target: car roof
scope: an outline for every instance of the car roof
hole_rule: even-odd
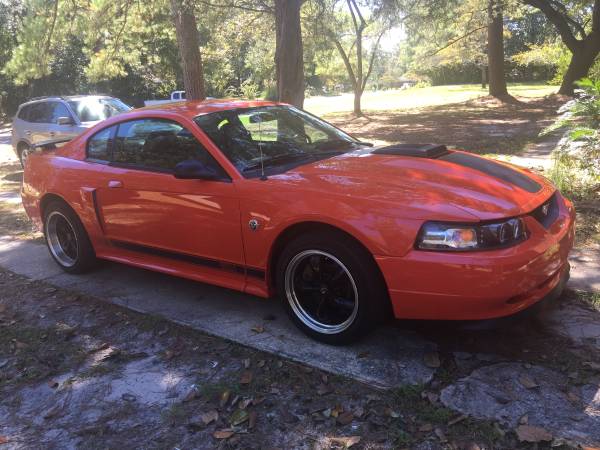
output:
[[[60,96],[49,96],[35,97],[19,105],[19,108],[23,106],[36,103],[40,103],[46,101],[65,101],[82,99],[87,98],[115,98],[108,95],[100,94],[96,94],[94,95],[82,95]]]
[[[270,101],[254,100],[224,99],[209,99],[201,101],[186,101],[166,103],[139,108],[132,111],[149,113],[156,112],[169,112],[179,114],[187,117],[191,119],[200,115],[216,112],[236,109],[269,106],[283,105],[285,104]]]

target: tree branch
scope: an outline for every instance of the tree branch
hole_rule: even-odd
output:
[[[353,87],[357,87],[357,82],[355,74],[348,56],[344,50],[343,47],[337,38],[331,32],[330,34],[331,38],[335,45],[343,61],[351,81]]]
[[[546,0],[523,0],[523,2],[540,10],[556,28],[564,43],[572,52],[576,51],[581,45],[581,41],[577,40],[569,26],[569,23],[565,16],[551,6],[550,2]]]
[[[367,72],[363,80],[361,88],[361,93],[363,92],[366,87],[367,82],[372,72],[377,51],[381,40],[383,36],[387,30],[385,30],[380,33],[372,50],[372,51]]]
[[[482,26],[481,26],[469,31],[461,36],[458,37],[452,40],[448,43],[442,47],[431,53],[425,56],[430,57],[434,56],[442,51],[458,42],[463,39],[464,39],[478,31],[487,28],[487,24]]]

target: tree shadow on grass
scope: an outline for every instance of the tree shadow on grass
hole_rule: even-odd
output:
[[[485,97],[466,102],[411,110],[391,111],[369,111],[365,117],[354,117],[349,113],[330,116],[328,120],[361,139],[380,141],[391,143],[440,143],[478,153],[493,153],[518,154],[528,142],[534,141],[542,129],[552,123],[556,116],[556,111],[561,103],[560,99],[553,97],[538,99],[515,98],[515,102],[502,102],[492,98]]]

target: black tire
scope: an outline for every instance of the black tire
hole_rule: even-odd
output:
[[[276,287],[285,309],[294,324],[307,335],[322,342],[333,345],[341,345],[354,342],[369,332],[384,319],[391,317],[391,309],[385,282],[370,253],[355,241],[342,233],[330,232],[319,232],[300,236],[289,242],[282,252],[276,264]],[[322,309],[336,308],[340,310],[340,301],[346,304],[341,310],[339,322],[332,320],[321,323],[315,318]],[[332,268],[336,267],[337,273],[334,277],[326,276],[325,270],[328,266],[330,274]],[[334,279],[341,280],[342,286],[331,286],[326,282]],[[349,299],[355,294],[357,298],[351,313]],[[351,292],[348,296],[334,294],[335,290],[346,293]],[[302,305],[301,298],[306,298],[306,308]],[[312,266],[313,261],[319,265],[317,270]],[[308,313],[309,308],[315,310],[315,314]],[[315,283],[325,287],[315,288]],[[326,326],[331,328],[323,331]]]
[[[44,233],[46,244],[52,257],[55,261],[65,272],[73,274],[79,274],[87,272],[93,268],[97,262],[95,252],[85,229],[76,213],[64,202],[56,200],[51,202],[44,210]],[[64,229],[70,229],[73,233],[74,240],[70,239],[69,251],[66,250],[67,246],[60,242],[59,233],[56,231],[57,223]],[[73,247],[77,250],[72,251]]]

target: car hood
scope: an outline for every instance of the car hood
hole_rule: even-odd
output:
[[[375,201],[392,203],[414,218],[425,218],[431,220],[488,220],[516,216],[528,213],[552,195],[555,189],[547,180],[527,170],[460,151],[446,152],[444,157],[436,158],[377,154],[376,149],[362,149],[334,157],[300,166],[276,177],[297,184],[328,193]]]

